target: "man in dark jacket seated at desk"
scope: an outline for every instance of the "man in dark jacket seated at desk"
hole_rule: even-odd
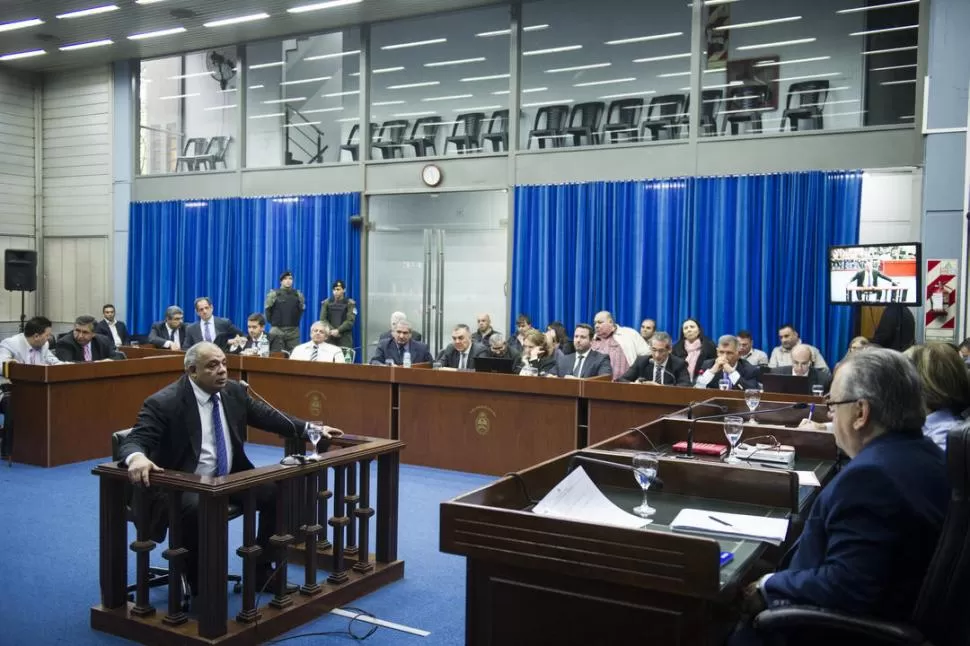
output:
[[[921,381],[914,367],[899,353],[884,348],[851,354],[841,363],[834,376],[828,404],[837,445],[852,459],[820,493],[806,520],[803,531],[777,571],[748,586],[744,594],[744,611],[750,618],[766,607],[796,604],[819,607],[884,620],[902,620],[910,616],[938,541],[950,495],[943,452],[920,431],[924,422]],[[753,629],[743,624],[731,639],[731,644],[761,644]]]
[[[781,366],[771,369],[771,373],[776,374],[807,377],[810,387],[821,386],[824,393],[828,391],[831,381],[831,376],[828,370],[815,367],[811,348],[804,344],[797,344],[791,351],[792,364],[788,366]]]
[[[136,485],[150,486],[150,473],[169,469],[211,477],[219,477],[255,468],[244,452],[243,443],[247,425],[288,437],[303,437],[307,422],[281,414],[260,401],[250,398],[247,388],[227,378],[226,356],[219,347],[209,342],[201,342],[192,346],[185,355],[185,376],[146,399],[134,427],[121,446],[121,463],[127,465],[130,481]],[[261,589],[273,571],[269,561],[276,555],[270,549],[269,538],[275,531],[275,485],[265,485],[254,489],[259,513],[257,542],[263,549],[264,562],[257,568],[256,587]],[[182,493],[182,543],[188,550],[186,574],[194,594],[198,593],[197,579],[198,531],[198,494]],[[152,540],[161,540],[167,528],[168,513],[164,508],[164,499],[152,500]],[[324,425],[318,451],[325,451],[329,438],[342,432]],[[230,502],[244,504],[243,495],[229,494]]]
[[[652,354],[638,357],[628,371],[619,378],[617,382],[635,382],[654,385],[670,385],[686,387],[691,387],[690,373],[686,360],[672,355],[672,339],[668,333],[660,331],[653,334],[649,342]]]
[[[718,339],[717,358],[705,361],[702,365],[695,384],[696,388],[718,388],[725,375],[731,385],[730,389],[753,389],[759,387],[759,379],[760,373],[758,369],[739,357],[739,345],[737,337],[730,335],[723,335]]]
[[[73,332],[64,336],[57,341],[54,348],[54,353],[62,362],[90,362],[114,359],[113,343],[111,339],[95,333],[96,320],[93,316],[83,315],[75,320]],[[123,359],[123,354],[117,356]]]
[[[404,353],[410,353],[412,364],[421,363],[432,363],[432,357],[427,345],[412,339],[410,322],[403,319],[395,323],[392,337],[384,339],[379,342],[374,355],[369,362],[373,365],[385,365],[388,360],[397,365],[403,365]]]

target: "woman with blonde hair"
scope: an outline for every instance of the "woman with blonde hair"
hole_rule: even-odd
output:
[[[970,405],[970,376],[958,352],[947,343],[929,343],[910,347],[904,353],[915,366],[923,384],[923,400],[927,415],[923,427],[924,434],[945,450],[947,434],[951,430],[969,422],[965,416]]]

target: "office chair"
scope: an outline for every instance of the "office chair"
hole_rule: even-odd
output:
[[[536,113],[533,128],[528,134],[527,148],[531,148],[532,140],[536,140],[540,149],[547,148],[547,142],[554,148],[562,147],[562,139],[563,131],[567,124],[567,119],[569,112],[569,106],[564,104],[540,107]]]
[[[763,611],[754,619],[754,627],[768,644],[787,646],[815,644],[835,644],[920,646],[930,643],[934,646],[966,646],[970,633],[970,543],[970,421],[959,428],[949,432],[947,440],[947,469],[951,486],[951,499],[938,544],[924,579],[912,617],[898,622],[883,621],[814,607],[788,606]]]
[[[169,570],[165,568],[149,566],[149,589],[169,585]],[[112,433],[111,443],[112,453],[112,461],[121,461],[120,448],[122,443],[132,429],[126,429]],[[183,610],[188,611],[191,598],[191,593],[184,573],[179,583],[181,587],[183,599]],[[127,521],[135,523],[135,515],[131,507],[132,491],[131,485],[126,485],[125,496]],[[240,575],[229,574],[226,579],[234,583],[233,592],[237,594],[242,591],[242,579]],[[230,521],[242,515],[242,510],[239,506],[230,504],[228,508],[228,517]],[[138,584],[130,584],[126,590],[129,595],[129,600],[133,601]]]
[[[610,144],[629,142],[636,142],[638,138],[638,132],[643,106],[643,98],[614,99],[610,104],[607,113],[606,123],[603,127],[603,137]]]
[[[437,141],[437,134],[442,124],[442,118],[439,116],[431,116],[417,119],[414,124],[410,138],[406,139],[402,144],[412,146],[416,157],[422,157],[427,156],[429,149],[437,157],[436,143]]]

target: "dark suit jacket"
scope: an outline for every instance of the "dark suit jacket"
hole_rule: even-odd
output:
[[[111,333],[110,328],[106,321],[103,319],[95,325],[95,333],[105,336],[112,341],[112,345],[114,345],[114,339]],[[121,340],[122,345],[127,345],[130,340],[130,335],[124,322],[116,319],[116,328]]]
[[[53,352],[61,361],[72,362],[84,362],[84,352],[82,347],[74,338],[72,333],[68,333],[57,341]],[[113,340],[95,333],[91,343],[92,361],[113,358],[114,346]]]
[[[472,340],[483,345],[488,346],[490,339],[494,334],[499,334],[496,330],[492,329],[490,332],[483,336],[481,333],[476,330],[472,335]]]
[[[823,369],[818,369],[811,365],[807,376],[810,386],[822,385],[823,391],[827,393],[831,384],[832,377],[828,371]],[[781,366],[770,370],[772,374],[793,375],[793,366]]]
[[[876,270],[872,270],[873,278],[872,285],[877,286],[880,278],[893,284],[895,282],[892,278]],[[855,282],[856,286],[863,287],[865,280],[865,274],[868,273],[864,270],[856,272],[850,279],[850,282]]]
[[[701,336],[701,346],[700,355],[695,365],[695,369],[690,376],[692,383],[701,371],[703,365],[706,361],[716,359],[717,355],[717,347],[709,338]],[[684,339],[680,338],[672,348],[671,355],[686,360],[687,356]]]
[[[247,336],[247,333],[240,330],[228,319],[212,316],[214,335],[213,342],[225,351],[228,349],[228,340],[237,336]],[[204,339],[200,320],[186,327],[186,341],[182,348],[185,351],[193,345],[203,341]]]
[[[579,378],[587,378],[605,375],[612,375],[611,361],[609,355],[591,350],[585,360]],[[560,377],[564,377],[568,375],[572,375],[577,358],[577,354],[560,355],[557,360],[558,364],[558,373]]]
[[[550,376],[560,376],[558,360],[555,356],[551,355],[542,357],[536,360],[531,360],[529,363],[530,366],[537,368],[540,377]],[[515,367],[516,372],[521,372],[522,364],[520,359],[520,364]]]
[[[437,361],[441,361],[445,367],[458,368],[460,361],[460,353],[455,349],[453,344],[449,344],[440,352],[436,358]],[[468,351],[468,357],[466,363],[466,369],[472,370],[474,367],[475,357],[488,356],[489,350],[484,345],[472,342]]]
[[[911,616],[923,579],[939,538],[950,495],[943,452],[916,429],[910,434],[890,433],[871,440],[819,494],[806,520],[800,537],[783,563],[783,568],[765,582],[764,588],[769,605],[804,604],[838,610],[854,614],[894,620]]]
[[[378,343],[377,349],[375,355],[371,358],[370,363],[374,365],[385,365],[387,359],[391,359],[397,365],[403,365],[403,356],[397,343],[393,338],[387,338]],[[411,354],[412,363],[429,363],[433,360],[429,349],[427,345],[412,339],[407,346]]]
[[[160,468],[192,473],[198,467],[201,451],[202,428],[197,402],[188,377],[183,375],[180,379],[150,396],[144,403],[134,427],[119,449],[122,464],[135,452],[142,452]],[[247,424],[289,438],[301,436],[305,426],[305,421],[283,415],[256,399],[249,397],[246,389],[235,381],[229,381],[220,397],[227,421],[233,457],[230,473],[252,469],[253,465],[246,456],[243,446]],[[167,513],[162,495],[150,496],[153,539],[161,541],[167,528]]]
[[[264,332],[269,344],[269,350],[271,353],[276,352],[283,352],[283,338],[279,335],[271,335]],[[238,348],[234,348],[229,350],[230,353],[239,354],[244,350],[257,347],[256,343],[252,338],[247,335],[247,340],[245,345]]]
[[[393,338],[393,333],[390,329],[381,334],[379,338],[379,342],[389,339]],[[422,335],[417,331],[412,329],[411,333],[411,337],[412,341],[422,341]]]
[[[890,348],[899,351],[904,351],[915,343],[915,333],[916,325],[915,318],[910,309],[899,303],[890,303],[886,307],[873,336],[872,342],[886,348]]]
[[[149,337],[148,342],[152,345],[160,349],[164,348],[164,344],[170,340],[169,333],[165,320],[153,323]],[[186,326],[182,323],[175,331],[179,338],[179,344],[182,349],[186,349]]]
[[[742,389],[759,388],[759,383],[760,372],[757,367],[753,366],[743,359],[739,359],[736,368],[740,378],[737,385],[732,388]],[[719,370],[707,387],[715,389],[719,388],[719,383],[723,372]],[[715,360],[711,359],[704,362],[697,374],[699,375],[707,371],[713,366]]]
[[[657,382],[666,385],[671,385],[688,387],[692,384],[686,360],[675,356],[671,354],[667,359],[665,368],[660,377],[661,381]],[[638,380],[654,381],[654,362],[651,356],[644,355],[637,358],[634,363],[617,381],[624,382],[634,382]]]

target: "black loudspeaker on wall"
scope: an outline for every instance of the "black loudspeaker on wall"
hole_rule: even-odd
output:
[[[5,273],[4,278],[6,291],[36,291],[37,264],[37,252],[32,250],[23,250],[7,249],[4,255]]]

